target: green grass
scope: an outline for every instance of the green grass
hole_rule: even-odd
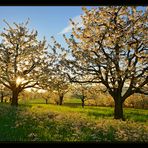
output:
[[[148,110],[137,109],[133,109],[125,108],[124,110],[124,114],[126,118],[126,121],[114,120],[113,117],[113,108],[109,107],[103,107],[87,106],[84,108],[82,108],[80,102],[74,98],[73,103],[66,99],[64,106],[60,106],[49,104],[43,104],[45,100],[37,99],[38,102],[32,101],[19,104],[18,108],[12,107],[8,104],[0,104],[0,141],[63,141],[78,141],[113,142],[148,142]]]

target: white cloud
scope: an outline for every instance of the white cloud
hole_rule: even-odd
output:
[[[79,15],[71,19],[77,24],[78,27],[82,27],[83,26],[81,16]],[[72,25],[70,21],[67,27],[66,27],[60,32],[57,34],[64,34],[68,33],[72,31]]]

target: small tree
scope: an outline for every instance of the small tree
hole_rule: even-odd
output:
[[[64,96],[69,90],[69,85],[66,79],[65,81],[64,78],[60,77],[55,77],[54,81],[53,79],[52,82],[52,87],[54,91],[56,91],[59,98],[57,102],[58,105],[62,105],[63,104]]]
[[[49,98],[54,97],[53,99],[54,99],[57,105],[61,105],[63,104],[63,100],[65,95],[69,90],[69,84],[65,78],[64,76],[60,75],[55,75],[50,78],[46,75],[45,81],[43,82],[42,83],[42,88],[46,89],[48,93],[49,94],[47,95],[51,97]]]
[[[41,67],[44,66],[44,62],[45,52],[47,48],[45,46],[46,42],[45,38],[43,41],[38,41],[37,38],[37,31],[34,31],[34,30],[30,32],[27,28],[28,21],[24,23],[20,24],[18,24],[14,23],[14,26],[10,26],[6,21],[3,21],[7,24],[7,28],[4,28],[4,33],[3,31],[0,35],[2,38],[2,40],[0,44],[0,69],[1,73],[0,78],[0,83],[12,91],[12,98],[11,105],[16,106],[18,105],[18,96],[21,91],[27,88],[29,88],[37,86],[41,76],[40,70],[41,72]]]
[[[49,91],[42,92],[40,93],[42,98],[44,99],[46,104],[48,104],[49,99],[52,97],[52,93],[51,90],[47,90]]]
[[[88,100],[86,99],[90,97],[90,85],[86,84],[75,84],[72,89],[72,92],[73,96],[79,99],[81,99],[82,107],[83,109],[85,105],[85,101]]]
[[[52,96],[58,96],[58,100],[57,98],[55,99],[56,103],[56,104],[61,105],[63,104],[64,95],[69,91],[69,81],[67,76],[64,71],[65,67],[61,65],[60,61],[66,56],[66,52],[65,51],[63,55],[59,52],[61,51],[57,52],[56,53],[56,49],[55,45],[53,48],[50,44],[49,46],[51,50],[52,48],[52,52],[48,52],[47,56],[46,67],[44,67],[42,78],[42,83],[40,85],[43,89],[48,90],[52,90],[54,95]],[[56,42],[53,36],[52,39],[54,42],[54,43]],[[56,46],[60,46],[59,44]]]

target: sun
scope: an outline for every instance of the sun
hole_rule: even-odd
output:
[[[16,83],[18,85],[20,85],[24,80],[24,78],[18,77],[17,76]]]

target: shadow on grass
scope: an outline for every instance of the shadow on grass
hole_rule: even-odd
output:
[[[82,108],[81,103],[65,102],[61,107],[63,106],[64,107],[77,108],[84,109],[79,111],[80,112],[85,113],[85,111],[88,116],[93,116],[96,118],[102,117],[100,118],[109,117],[113,117],[114,111],[114,107],[110,107],[96,106],[86,106],[86,104],[84,108]],[[124,106],[123,110],[124,108],[124,116],[126,120],[132,120],[138,122],[136,121],[141,122],[146,122],[148,119],[147,114],[142,112],[138,112],[140,111],[136,109],[132,109],[126,108]],[[33,104],[45,104],[44,102],[42,103],[43,102],[37,103],[38,102],[34,102],[30,104],[28,102],[27,106],[29,107],[32,107]],[[55,104],[49,103],[46,105],[50,104],[53,105]],[[25,104],[21,105],[25,107]],[[60,105],[54,105],[58,107]],[[143,111],[146,112],[146,111],[147,110]]]
[[[34,105],[32,104],[19,104],[18,108],[14,107],[10,107],[12,106],[8,104],[0,104],[0,141],[26,141],[57,140],[65,140],[75,138],[79,140],[78,136],[80,136],[80,139],[85,140],[91,141],[92,140],[96,140],[92,138],[96,138],[99,137],[103,140],[107,139],[112,141],[116,140],[114,138],[114,133],[115,133],[114,129],[110,129],[107,134],[108,135],[104,136],[104,131],[98,131],[94,137],[92,136],[96,130],[89,128],[93,126],[92,125],[88,125],[81,121],[81,120],[78,116],[77,120],[72,120],[72,122],[67,118],[59,118],[59,119],[54,115],[56,114],[45,114],[41,112],[40,111],[37,106],[35,104],[35,109],[38,109],[36,110],[32,109],[31,111],[29,109]],[[113,117],[113,108],[101,107],[86,107],[86,108],[78,110],[78,112],[82,112],[89,116],[88,121],[92,117],[103,119],[103,118],[107,117],[106,120],[111,117],[112,119]],[[134,111],[130,110],[126,110],[125,112],[125,116],[127,116],[129,120],[133,119],[135,121],[144,122],[145,119],[147,119],[146,112],[143,114],[135,110]],[[80,103],[66,103],[61,106],[65,106],[74,108],[76,107],[81,108]],[[71,119],[74,116],[70,116]],[[77,124],[73,124],[73,121],[75,123]],[[39,111],[39,112],[36,113],[36,111]],[[78,134],[77,136],[77,132],[79,132]],[[33,110],[34,113],[32,113]]]
[[[80,111],[82,110],[78,111],[83,113],[87,112],[85,113],[89,116],[95,116],[95,118],[104,117],[109,117],[113,116],[113,109],[111,108],[102,107],[98,106],[86,106],[83,108],[82,109],[81,103],[65,103],[61,106],[64,106],[74,108],[79,108],[84,110]]]
[[[147,122],[148,120],[148,115],[140,113],[132,112],[129,112],[125,113],[126,120],[127,119],[128,119],[140,122]]]
[[[1,121],[0,119],[0,141],[14,141],[21,140],[23,136],[24,138],[26,134],[25,133],[25,129],[21,128],[17,128],[17,131],[16,129],[16,125],[19,120],[20,112],[24,111],[25,112],[29,106],[20,105],[17,107],[11,106],[10,104],[4,103],[2,104],[0,104],[0,113],[1,111],[0,117]]]
[[[81,103],[65,103],[61,106],[73,107],[71,108],[77,108],[81,107]]]
[[[106,117],[113,117],[113,113],[109,113],[101,112],[88,112],[88,116],[95,116],[97,118],[103,117],[101,118]]]
[[[102,117],[100,118],[109,117],[113,117],[114,113],[114,107],[110,107],[94,106],[85,106],[83,112],[82,110],[83,114],[86,110],[87,115],[89,116],[93,116],[96,118]],[[133,110],[129,110],[129,108],[124,108],[124,115],[126,120],[132,120],[136,122],[138,121],[139,122],[146,122],[148,121],[148,117],[146,113],[145,115],[142,111],[142,113],[135,109]],[[73,108],[81,108],[81,103],[65,103],[61,106],[65,106]]]

